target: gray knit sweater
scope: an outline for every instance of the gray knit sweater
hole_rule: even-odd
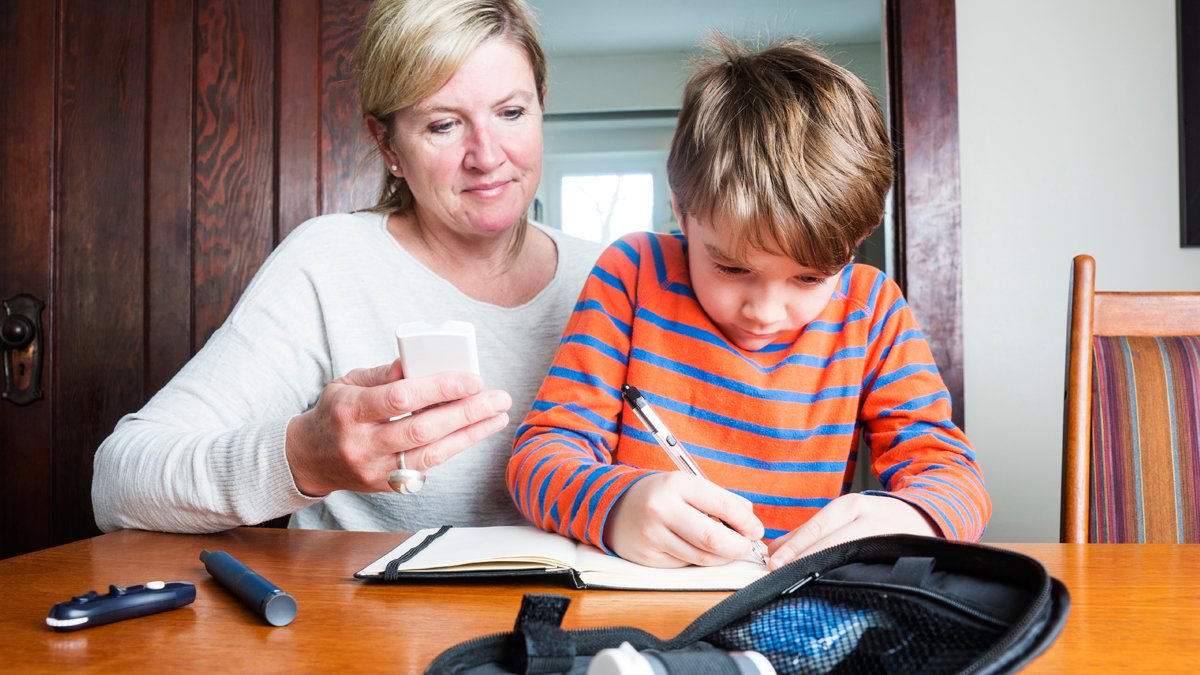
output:
[[[544,227],[558,247],[558,267],[550,284],[524,306],[505,308],[474,300],[418,262],[390,236],[379,213],[322,215],[303,224],[272,252],[224,324],[172,380],[139,411],[124,417],[96,453],[92,494],[97,524],[103,531],[132,528],[178,532],[211,532],[291,514],[291,527],[393,531],[412,531],[433,526],[511,524],[521,521],[503,482],[515,427],[522,421],[548,368],[573,305],[601,247]],[[505,389],[513,398],[509,427],[429,471],[425,488],[416,495],[338,491],[322,499],[309,498],[296,490],[285,455],[285,431],[290,418],[313,407],[325,384],[352,369],[389,363],[397,355],[393,329],[400,321],[441,321],[468,320],[476,325],[481,372],[487,388]]]

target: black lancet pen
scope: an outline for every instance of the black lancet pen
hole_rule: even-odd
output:
[[[622,387],[622,396],[630,405],[634,413],[664,451],[680,470],[701,478],[707,478],[691,456],[658,416],[638,389],[625,383]],[[766,547],[761,540],[753,540],[751,544],[752,551],[763,565],[767,564],[768,557]]]

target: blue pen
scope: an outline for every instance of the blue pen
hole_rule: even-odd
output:
[[[658,416],[638,389],[625,383],[622,387],[622,395],[629,404],[637,417],[652,435],[658,444],[676,465],[678,469],[707,480],[704,474],[691,456]],[[760,539],[751,542],[752,551],[761,563],[766,565],[768,559],[767,548]]]

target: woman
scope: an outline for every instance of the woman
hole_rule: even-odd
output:
[[[503,485],[515,423],[524,416],[545,373],[574,300],[599,248],[527,221],[525,215],[540,179],[546,64],[522,0],[379,0],[368,13],[357,54],[363,115],[387,170],[380,203],[367,212],[321,216],[303,224],[269,257],[221,329],[169,384],[139,412],[125,417],[97,452],[92,495],[100,529],[134,528],[207,533],[290,514],[292,527],[411,531],[437,525],[486,525],[522,522]],[[394,330],[399,322],[455,320],[475,324],[482,379],[467,372],[406,379],[396,358]]]

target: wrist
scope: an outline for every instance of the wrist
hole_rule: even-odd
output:
[[[309,465],[305,449],[310,447],[309,440],[311,436],[311,423],[314,411],[310,410],[295,416],[288,422],[285,438],[285,456],[295,489],[305,497],[325,497],[329,491],[322,489],[318,482],[313,480],[304,469]]]

